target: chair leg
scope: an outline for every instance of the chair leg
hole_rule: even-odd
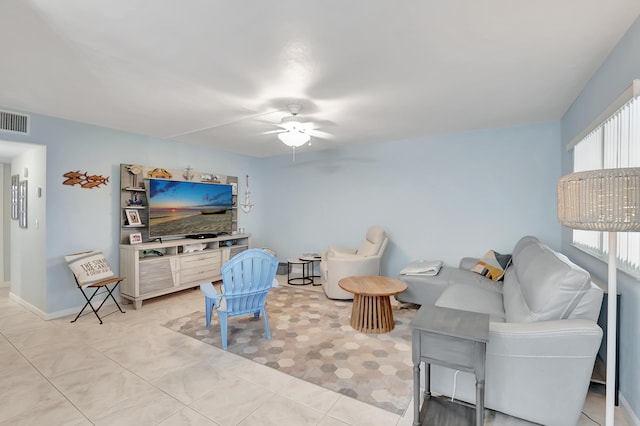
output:
[[[86,302],[82,309],[75,318],[70,322],[73,323],[77,321],[77,320],[82,314],[88,305],[90,307],[101,324],[103,324],[102,320],[98,313],[106,301],[111,297],[121,313],[126,313],[122,309],[113,295],[113,293],[121,281],[117,281],[111,289],[107,285],[103,285],[96,287],[94,291],[91,295],[91,297],[87,297],[85,291],[81,287],[81,292],[85,298]],[[100,304],[96,310],[91,303],[91,301],[101,288],[103,288],[107,291],[107,295]]]
[[[224,350],[227,350],[227,318],[226,314],[219,312],[218,311],[218,316],[220,321],[221,335],[222,346]]]
[[[91,308],[101,324],[103,324],[103,322],[98,314],[96,309],[94,309],[92,304],[90,302],[96,294],[100,288],[96,287],[92,295],[88,298],[86,294],[83,289],[81,289],[81,293],[82,293],[86,301],[85,305],[83,307],[79,313],[77,315],[71,322],[72,323],[76,322],[77,320],[82,314],[88,305]]]
[[[122,309],[113,295],[113,293],[120,283],[120,281],[118,281],[110,290],[108,286],[105,286],[108,292],[108,297],[105,298],[102,303],[98,309],[99,310],[102,305],[106,300],[109,296],[113,300],[116,305],[121,313],[126,313]]]
[[[266,309],[263,307],[262,306],[261,311],[262,311],[264,320],[266,337],[267,340],[271,339],[271,336],[270,329],[266,313]]]
[[[206,297],[205,296],[206,323],[206,327],[209,328],[210,326],[212,313],[214,304],[214,300],[210,298]]]

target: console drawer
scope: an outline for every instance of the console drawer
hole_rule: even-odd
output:
[[[174,279],[176,270],[175,263],[169,258],[161,258],[157,259],[149,260],[140,263],[139,270],[140,294],[148,293],[173,287],[175,283]]]
[[[216,264],[218,268],[220,267],[221,255],[220,251],[216,251],[208,252],[204,252],[196,253],[182,256],[180,259],[181,270],[189,269],[194,268],[205,268],[209,265]]]
[[[222,255],[219,250],[214,252],[204,253],[199,253],[192,255],[180,257],[180,280],[181,286],[190,282],[200,283],[219,279],[220,273]]]
[[[181,270],[180,275],[180,281],[181,285],[194,281],[199,283],[212,281],[214,280],[218,280],[220,275],[220,268],[218,267],[216,268],[202,269],[198,268],[198,269]]]

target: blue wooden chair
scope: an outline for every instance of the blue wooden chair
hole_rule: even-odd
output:
[[[268,293],[271,289],[279,261],[275,257],[260,249],[248,249],[230,259],[221,269],[223,281],[222,288],[222,293],[218,293],[211,283],[204,283],[200,285],[201,290],[205,296],[206,320],[206,327],[210,327],[212,311],[216,309],[220,322],[222,345],[223,349],[227,350],[227,318],[252,314],[257,318],[263,313],[267,340],[271,338],[269,326],[265,308],[265,300]]]

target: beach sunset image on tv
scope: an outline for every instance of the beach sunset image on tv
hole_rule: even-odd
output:
[[[149,231],[150,237],[156,237],[175,236],[191,234],[231,232],[232,228],[232,185],[158,179],[149,179],[148,185],[149,215]]]

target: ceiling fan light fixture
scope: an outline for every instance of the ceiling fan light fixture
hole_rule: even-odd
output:
[[[298,127],[302,124],[297,116],[287,116],[283,118],[282,118],[280,126],[285,129],[289,131],[299,130],[298,129]]]
[[[297,130],[289,131],[280,133],[277,135],[278,139],[286,145],[292,147],[299,147],[310,141],[310,136],[307,134]]]

